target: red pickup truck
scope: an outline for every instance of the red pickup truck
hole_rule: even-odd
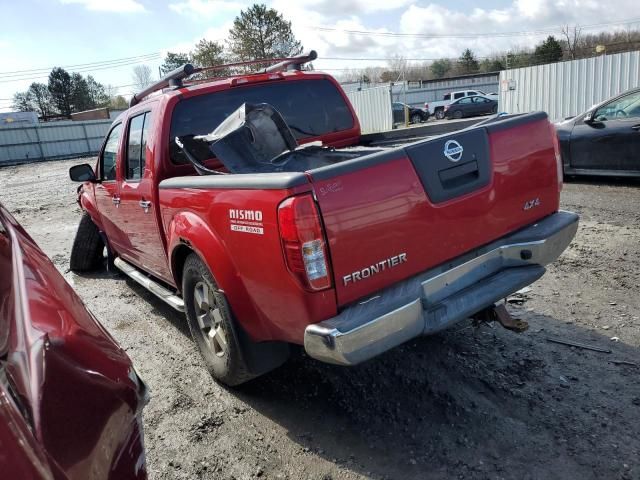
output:
[[[392,148],[361,146],[358,120],[340,85],[328,74],[298,70],[303,60],[289,59],[262,72],[183,84],[182,79],[201,70],[186,65],[132,99],[132,106],[112,123],[95,168],[85,164],[71,168],[71,179],[83,181],[78,199],[84,211],[71,256],[73,270],[92,269],[102,261],[104,246],[113,264],[176,309],[185,312],[193,336],[213,376],[226,384],[239,384],[280,364],[287,359],[290,344],[301,344],[312,358],[336,364],[353,366],[417,336],[435,333],[493,305],[497,301],[537,280],[569,244],[577,229],[578,215],[558,210],[562,180],[557,138],[544,112],[488,120],[477,127]]]

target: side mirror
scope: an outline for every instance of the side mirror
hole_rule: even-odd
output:
[[[583,122],[588,125],[594,127],[603,125],[603,121],[601,121],[606,119],[601,115],[596,115],[596,110],[587,112],[583,118]]]
[[[593,116],[594,112],[592,111],[588,112],[587,112],[583,118],[583,122],[586,124],[591,124],[594,122],[594,118]]]
[[[89,182],[96,183],[97,181],[93,168],[88,164],[83,164],[74,166],[69,169],[69,174],[72,181],[79,182]]]

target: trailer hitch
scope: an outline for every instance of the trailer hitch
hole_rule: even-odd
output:
[[[498,305],[494,305],[483,310],[477,313],[473,316],[473,319],[478,322],[483,322],[487,323],[496,321],[505,328],[521,334],[529,328],[529,324],[525,321],[512,317],[506,309],[504,304],[500,304]]]

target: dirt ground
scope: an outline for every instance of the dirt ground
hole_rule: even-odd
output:
[[[564,186],[562,207],[581,214],[581,227],[571,247],[530,290],[509,300],[509,311],[530,323],[529,331],[519,334],[487,325],[476,328],[466,321],[446,333],[413,341],[368,363],[351,369],[323,365],[299,353],[280,369],[237,390],[222,388],[206,373],[182,317],[123,276],[105,271],[81,277],[67,271],[69,252],[80,215],[74,196],[75,187],[67,178],[67,168],[83,159],[0,168],[0,199],[33,236],[103,324],[125,348],[150,387],[152,398],[144,414],[148,467],[152,479],[404,479],[640,479],[640,182],[579,179]],[[586,343],[609,349],[609,354],[548,342],[550,337]]]

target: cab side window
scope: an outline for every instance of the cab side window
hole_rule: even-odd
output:
[[[101,177],[103,181],[110,181],[116,179],[116,166],[118,147],[122,129],[122,124],[117,124],[110,132],[107,139],[100,163],[101,165]]]
[[[640,117],[640,92],[635,92],[622,97],[598,109],[594,117],[598,121],[604,121],[614,119],[620,119]]]
[[[460,93],[455,93],[454,95],[454,99],[459,99],[465,97],[465,93],[463,92],[458,92]]]
[[[127,156],[125,176],[127,180],[139,180],[143,177],[146,161],[146,146],[151,120],[151,112],[146,112],[132,118],[129,123],[128,132]]]

